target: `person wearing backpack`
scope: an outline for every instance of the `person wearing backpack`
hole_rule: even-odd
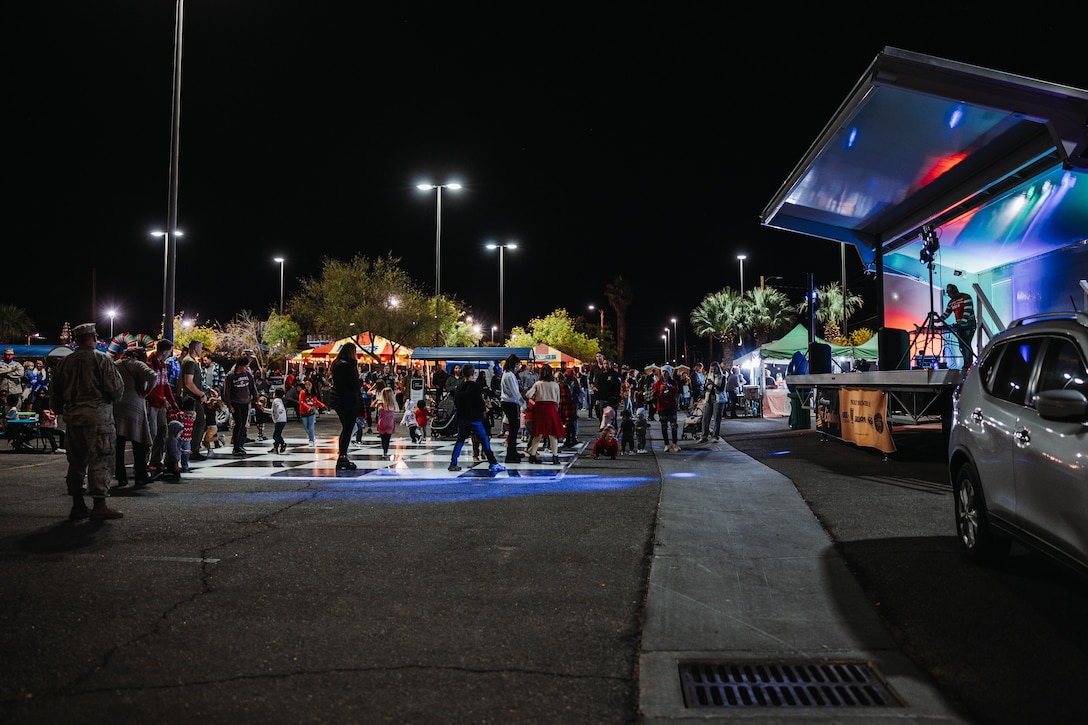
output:
[[[679,452],[680,448],[677,443],[678,437],[677,410],[678,406],[678,386],[672,375],[672,370],[670,366],[664,366],[660,372],[660,377],[653,388],[657,414],[660,422],[665,451]],[[669,443],[671,430],[671,444]]]

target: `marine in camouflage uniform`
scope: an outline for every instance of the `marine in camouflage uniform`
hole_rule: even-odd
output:
[[[74,520],[89,518],[96,520],[119,518],[124,514],[106,507],[110,477],[114,468],[116,435],[113,404],[120,400],[124,392],[124,383],[112,358],[95,347],[97,332],[92,322],[74,327],[73,335],[79,345],[73,353],[61,359],[53,374],[52,400],[54,410],[64,417],[67,433],[66,456],[69,464],[66,479],[67,489],[74,502],[68,519]],[[85,492],[93,498],[94,509],[88,509],[84,500]]]

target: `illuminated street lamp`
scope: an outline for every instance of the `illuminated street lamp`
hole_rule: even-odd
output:
[[[668,353],[669,349],[668,340],[668,334],[662,336],[664,343],[664,363],[667,364],[668,362]]]
[[[509,242],[505,244],[488,243],[485,245],[487,249],[499,249],[499,327],[503,329],[505,335],[504,318],[504,254],[506,249],[517,249],[517,242]]]
[[[492,325],[491,330],[491,341],[493,345],[495,341],[495,332],[498,326]]]
[[[184,234],[179,230],[174,230],[172,235],[162,231],[150,232],[153,237],[161,237],[165,239],[163,298],[162,328],[160,337],[173,341],[173,322],[175,298],[174,271],[174,264],[172,264],[176,257],[176,239]]]
[[[674,360],[679,360],[678,344],[677,327],[676,329],[677,322],[677,318],[671,318],[671,322],[673,326],[672,332],[673,336],[673,340]]]
[[[740,278],[740,294],[743,295],[744,289],[743,263],[746,258],[746,254],[738,254],[737,258],[739,262]]]
[[[603,307],[600,307],[599,310],[600,315],[599,330],[598,336],[602,336],[604,327],[604,311]],[[591,310],[597,309],[594,304],[588,305],[588,309]]]
[[[419,183],[416,188],[422,191],[436,190],[436,246],[435,261],[436,268],[435,277],[435,345],[438,346],[439,324],[438,316],[439,308],[438,296],[441,292],[441,209],[442,189],[459,190],[463,187],[460,183],[453,182],[442,184]]]
[[[110,321],[110,338],[112,342],[114,335],[114,320],[118,312],[114,309],[111,309],[107,311]]]
[[[277,257],[273,260],[280,264],[280,276],[279,299],[279,313],[281,317],[284,313],[284,268],[285,258],[281,257]]]

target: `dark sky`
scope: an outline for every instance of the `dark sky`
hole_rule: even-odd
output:
[[[984,3],[911,4],[877,13],[860,5],[848,6],[857,16],[819,4],[806,16],[773,4],[673,3],[642,7],[605,3],[499,4],[361,3],[272,0],[187,0],[185,18],[180,155],[179,228],[176,311],[225,322],[242,309],[262,315],[279,300],[279,256],[285,256],[288,297],[301,277],[318,274],[322,259],[393,253],[425,290],[434,290],[435,197],[414,188],[419,181],[461,181],[464,191],[442,195],[442,291],[461,298],[488,329],[498,322],[498,259],[485,242],[516,240],[521,248],[506,254],[506,328],[560,308],[588,317],[587,304],[604,304],[604,286],[620,273],[636,287],[628,330],[628,360],[645,363],[663,357],[662,329],[676,316],[693,353],[706,348],[683,329],[689,312],[707,292],[739,284],[738,253],[746,253],[745,287],[758,284],[760,275],[784,277],[777,285],[799,298],[810,271],[820,285],[840,279],[839,245],[760,227],[760,213],[881,48],[891,46],[1079,87],[1087,86],[1080,13],[1071,2],[1010,14]],[[0,300],[25,307],[47,341],[56,341],[62,324],[98,319],[105,335],[111,305],[120,310],[114,331],[157,333],[162,310],[163,244],[149,233],[166,227],[174,7],[172,0],[64,1],[21,4],[5,11],[6,289]],[[848,259],[848,285],[869,295],[872,285],[852,250]]]

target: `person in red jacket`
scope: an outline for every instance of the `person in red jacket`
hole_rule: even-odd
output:
[[[619,444],[614,435],[614,428],[610,425],[606,425],[601,431],[600,437],[595,441],[593,449],[593,456],[595,460],[603,455],[615,460],[619,452]]]

